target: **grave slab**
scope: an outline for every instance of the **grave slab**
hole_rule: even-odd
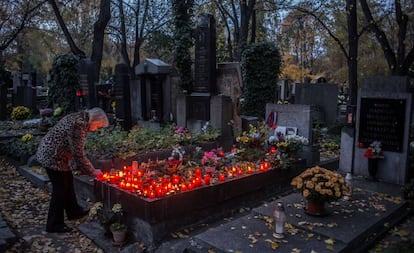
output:
[[[407,215],[407,204],[395,196],[389,195],[397,192],[398,186],[381,183],[367,183],[363,180],[357,180],[352,183],[354,190],[351,200],[334,202],[327,206],[329,215],[322,217],[316,217],[305,214],[303,198],[299,193],[293,193],[272,202],[267,203],[254,209],[247,215],[212,228],[193,237],[197,243],[189,246],[193,252],[202,252],[212,248],[215,252],[274,252],[270,244],[278,240],[272,237],[273,232],[270,227],[269,222],[277,202],[284,202],[288,220],[288,224],[286,237],[278,242],[277,252],[292,252],[293,248],[308,252],[312,250],[319,252],[366,252],[375,240],[387,232],[392,226],[396,224]],[[332,238],[334,242],[332,249],[328,249],[325,239]]]
[[[297,230],[295,235],[287,233],[283,239],[277,239],[273,237],[273,232],[266,223],[266,220],[261,216],[253,213],[230,222],[224,225],[211,229],[204,233],[195,236],[196,241],[205,249],[214,247],[215,252],[288,252],[293,252],[294,249],[307,250],[304,252],[309,252],[313,250],[316,252],[327,252],[324,241],[329,238],[323,235],[309,237],[307,230]],[[335,252],[341,252],[345,247],[344,242],[338,242],[334,244]],[[277,247],[273,250],[272,246]]]
[[[42,175],[35,172],[29,167],[25,165],[17,167],[19,173],[26,178],[31,182],[38,187],[42,189],[48,189],[49,179],[47,176],[48,175]]]
[[[109,184],[106,182],[95,181],[95,195],[97,200],[103,202],[105,206],[109,207],[116,203],[121,203],[124,210],[127,214],[135,239],[149,245],[153,246],[161,242],[169,233],[190,225],[216,220],[229,214],[230,211],[247,203],[256,201],[261,197],[268,196],[276,193],[285,192],[289,186],[288,182],[295,176],[302,172],[304,168],[303,162],[299,162],[296,166],[288,170],[273,169],[263,172],[254,173],[247,176],[242,176],[212,185],[199,187],[190,191],[182,192],[171,195],[161,198],[144,198],[130,192]]]

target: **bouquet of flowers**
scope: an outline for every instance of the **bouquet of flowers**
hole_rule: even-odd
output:
[[[184,160],[185,152],[184,148],[180,146],[173,148],[171,155],[168,159],[167,163],[165,165],[165,169],[170,173],[175,173],[179,170],[184,167],[183,164]]]
[[[213,151],[209,151],[211,152],[205,152],[203,157],[201,161],[202,164],[207,167],[216,167],[218,164],[218,158],[217,154]]]
[[[377,141],[375,141],[370,144],[370,145],[365,151],[363,154],[364,157],[370,159],[384,158],[384,154],[382,149],[381,146],[381,142]]]
[[[275,138],[269,139],[269,143],[272,143],[273,146],[276,141],[276,146],[279,151],[279,152],[284,153],[291,155],[295,154],[301,149],[303,145],[307,145],[310,141],[308,139],[302,136],[298,135],[286,135],[288,136],[279,135],[279,136]]]
[[[306,170],[291,180],[291,185],[295,187],[295,190],[301,193],[305,199],[309,200],[324,201],[330,202],[331,201],[335,201],[341,198],[349,193],[350,189],[345,180],[343,176],[336,172],[317,166],[315,166]]]
[[[305,145],[309,144],[309,140],[306,138],[302,136],[298,135],[287,135],[285,138],[285,140],[288,144],[289,145],[289,149],[293,151],[293,152],[297,152],[298,150],[302,148],[303,145]]]
[[[257,127],[251,124],[249,126],[249,131],[245,131],[240,134],[240,135],[236,137],[236,142],[239,143],[240,147],[243,148],[262,148],[264,145],[266,141],[266,126],[263,122],[259,122]]]

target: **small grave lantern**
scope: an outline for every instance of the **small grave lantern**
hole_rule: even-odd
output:
[[[283,203],[282,202],[278,202],[276,206],[276,208],[273,214],[275,225],[275,230],[273,236],[276,238],[284,238],[284,233],[285,233],[284,229],[286,221],[286,216]]]

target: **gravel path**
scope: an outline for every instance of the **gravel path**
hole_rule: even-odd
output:
[[[46,219],[50,196],[49,192],[35,187],[27,180],[18,173],[16,167],[2,159],[0,161],[0,215],[19,239],[7,252],[65,252],[69,253],[100,252],[104,251],[99,248],[89,239],[78,231],[76,228],[83,220],[71,221],[67,221],[66,224],[74,229],[71,233],[57,234],[45,233]]]

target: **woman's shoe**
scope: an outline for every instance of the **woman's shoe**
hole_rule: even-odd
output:
[[[85,210],[81,209],[78,213],[73,216],[68,217],[68,220],[72,220],[79,219],[89,214],[89,210],[87,209]]]
[[[71,230],[73,229],[65,225],[61,226],[59,226],[52,228],[47,228],[46,231],[50,233],[65,233],[73,231]]]

